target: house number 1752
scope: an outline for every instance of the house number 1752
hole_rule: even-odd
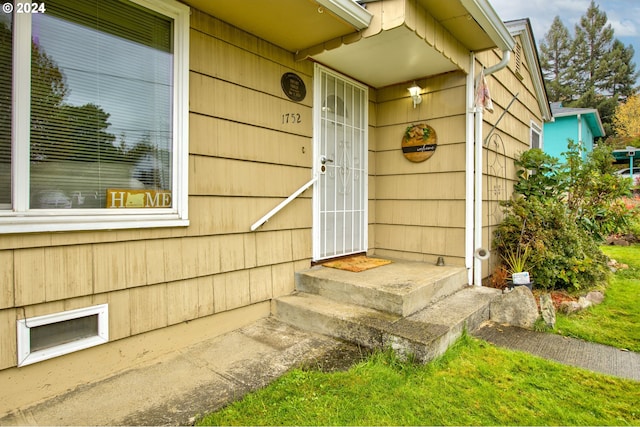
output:
[[[301,115],[298,113],[285,113],[287,114],[282,114],[282,124],[290,124],[301,123]]]

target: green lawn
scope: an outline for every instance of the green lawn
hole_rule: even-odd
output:
[[[557,318],[556,331],[561,334],[630,350],[640,352],[640,245],[626,247],[612,246],[602,247],[605,254],[621,263],[628,264],[630,268],[626,270],[619,270],[613,277],[605,293],[605,299],[602,304],[568,316],[559,314]]]
[[[640,383],[608,377],[551,362],[519,352],[498,349],[482,341],[465,336],[440,359],[427,365],[415,365],[399,362],[389,353],[377,354],[346,372],[324,373],[314,370],[294,370],[267,387],[199,421],[198,425],[636,425],[640,424]]]
[[[465,336],[441,358],[424,366],[399,362],[391,352],[376,354],[346,372],[324,373],[314,370],[293,370],[269,386],[200,420],[199,425],[640,425],[640,383],[606,376],[562,365],[520,352],[499,349],[483,341]],[[629,248],[613,247],[604,248],[607,255],[632,267],[616,274],[606,293],[605,303],[575,315],[558,317],[557,329],[565,334],[640,352],[640,244]]]

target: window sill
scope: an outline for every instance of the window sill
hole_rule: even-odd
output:
[[[61,215],[16,216],[4,217],[0,214],[0,234],[25,233],[48,232],[77,231],[106,230],[175,227],[185,227],[189,225],[189,220],[174,213],[168,214],[128,214],[83,216]]]

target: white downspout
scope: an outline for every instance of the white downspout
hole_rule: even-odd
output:
[[[493,73],[501,70],[507,66],[510,60],[510,56],[511,52],[510,50],[504,50],[503,52],[503,56],[501,61],[493,66],[485,69],[484,72],[485,76],[488,76]]]
[[[470,54],[470,64],[466,82],[466,118],[465,173],[465,265],[468,275],[468,285],[473,284],[474,222],[474,122],[475,108],[474,104],[475,94],[475,55],[472,51]]]
[[[482,180],[483,176],[482,158],[483,156],[483,107],[477,107],[475,117],[475,137],[474,141],[475,155],[475,161],[474,212],[474,252],[482,248],[482,237],[483,233],[482,224],[482,214],[483,192]],[[476,286],[482,286],[482,260],[474,255],[474,277],[473,284]]]
[[[475,250],[482,249],[483,234],[482,221],[483,187],[483,165],[482,161],[484,144],[483,143],[483,108],[479,107],[476,111],[475,120],[476,120],[475,133],[475,181],[474,226],[474,242]],[[484,70],[485,77],[504,68],[508,65],[510,58],[510,50],[504,50],[502,60],[497,64]],[[473,272],[474,278],[473,282],[475,286],[482,286],[482,260],[474,256],[474,267]]]

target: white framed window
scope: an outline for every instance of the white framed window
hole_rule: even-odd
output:
[[[538,148],[543,149],[543,138],[542,127],[532,120],[530,123],[530,146],[533,150],[533,148]]]
[[[51,0],[44,3],[45,13],[16,13],[0,18],[0,65],[0,88],[9,87],[10,91],[0,90],[0,233],[159,227],[188,225],[188,106],[189,8],[173,0],[133,0],[118,2],[95,0]]]
[[[95,306],[18,320],[17,329],[18,366],[23,366],[49,359],[105,343],[109,341],[108,320],[108,304],[104,304]]]

